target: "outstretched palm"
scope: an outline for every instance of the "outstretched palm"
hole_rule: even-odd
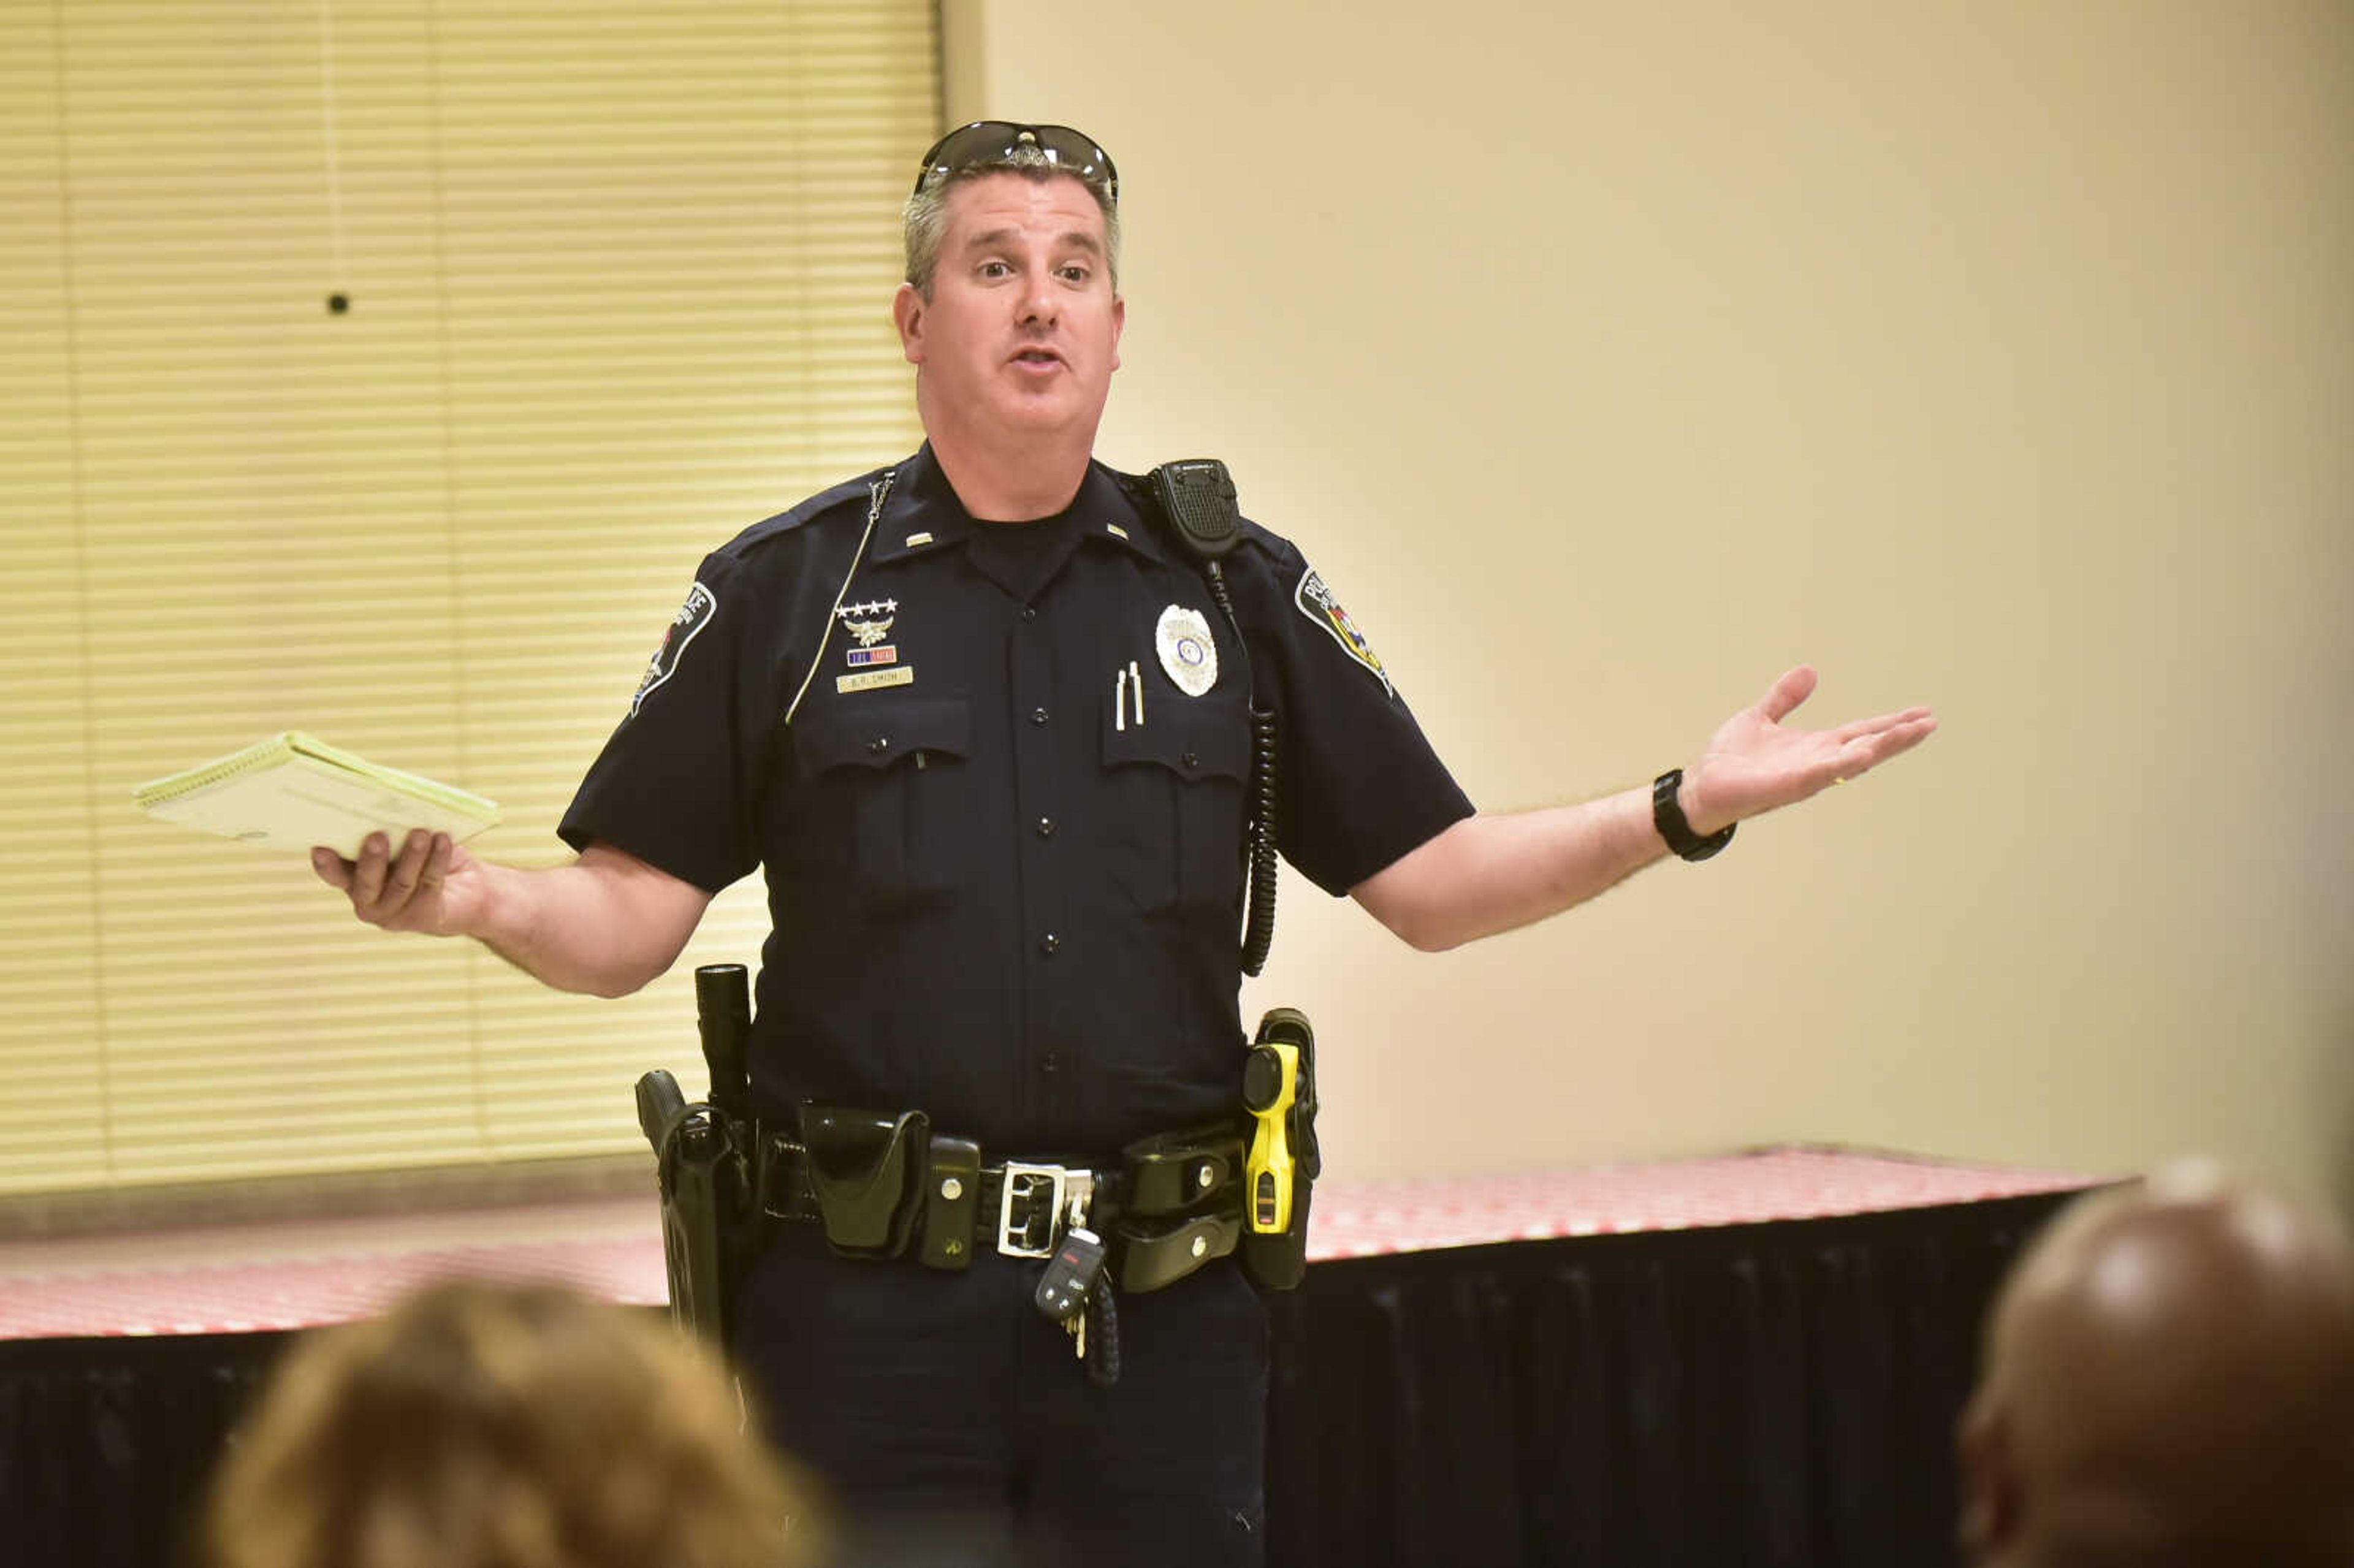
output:
[[[1786,727],[1782,722],[1814,692],[1819,676],[1811,667],[1801,665],[1782,675],[1758,702],[1731,717],[1716,730],[1702,758],[1687,776],[1687,806],[1696,832],[1703,832],[1807,799],[1835,783],[1850,779],[1917,745],[1937,727],[1928,707],[1913,707],[1818,731]]]

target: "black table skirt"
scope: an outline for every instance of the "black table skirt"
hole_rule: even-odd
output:
[[[2064,1193],[1846,1217],[1471,1247],[1316,1264],[1299,1291],[1272,1298],[1277,1369],[1269,1414],[1269,1568],[1379,1568],[1428,1565],[1770,1568],[1928,1568],[1955,1562],[1952,1428],[1974,1374],[1977,1327],[2003,1268]],[[175,1561],[187,1512],[231,1425],[292,1336],[260,1332],[150,1339],[56,1339],[0,1342],[0,1563],[61,1568],[154,1568]]]

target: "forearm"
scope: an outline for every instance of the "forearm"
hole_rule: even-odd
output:
[[[552,988],[610,998],[632,993],[666,971],[683,949],[708,896],[640,863],[622,863],[614,852],[596,847],[573,864],[539,870],[482,864],[484,899],[476,918],[464,930],[504,959]]]
[[[1628,789],[1580,804],[1464,819],[1352,890],[1352,895],[1394,933],[1418,949],[1437,951],[1534,922],[1592,898],[1668,853],[1653,823],[1649,789]]]

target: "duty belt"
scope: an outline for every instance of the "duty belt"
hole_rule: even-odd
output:
[[[1167,1285],[1235,1249],[1244,1221],[1243,1145],[1238,1135],[1216,1131],[1148,1139],[1128,1150],[1120,1169],[1012,1160],[979,1164],[975,1146],[949,1139],[931,1141],[974,1151],[969,1167],[928,1160],[920,1177],[920,1193],[905,1196],[912,1207],[906,1236],[885,1248],[834,1248],[876,1257],[913,1255],[932,1267],[961,1268],[983,1247],[1014,1258],[1049,1258],[1069,1227],[1084,1224],[1109,1243],[1109,1277],[1122,1292],[1148,1291]],[[785,1132],[762,1130],[758,1187],[764,1213],[780,1221],[829,1223],[806,1145]]]

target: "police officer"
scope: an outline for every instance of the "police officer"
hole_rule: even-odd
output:
[[[954,132],[926,155],[905,216],[908,270],[893,307],[928,440],[917,452],[758,524],[709,556],[559,831],[579,858],[554,870],[501,868],[422,832],[314,864],[371,924],[478,938],[552,986],[621,995],[666,970],[717,889],[764,867],[774,929],[762,952],[750,1077],[762,1126],[790,1126],[807,1105],[922,1109],[931,1129],[978,1143],[983,1161],[1102,1170],[1136,1140],[1235,1117],[1242,1046],[1237,934],[1257,705],[1276,715],[1280,848],[1320,888],[1351,895],[1414,947],[1436,950],[1558,912],[1669,853],[1712,854],[1740,820],[1807,797],[1918,744],[1935,726],[1922,708],[1811,733],[1782,725],[1815,682],[1800,668],[1719,729],[1697,762],[1647,787],[1581,805],[1501,817],[1475,814],[1337,597],[1288,542],[1251,524],[1219,565],[1233,616],[1151,496],[1090,458],[1121,339],[1116,170],[1099,146],[1067,127],[984,122]],[[784,1224],[738,1290],[737,1352],[793,1447],[829,1478],[854,1519],[937,1523],[931,1547],[1203,1565],[1259,1562],[1266,1319],[1230,1257],[1119,1300],[1121,1375],[1107,1387],[1081,1375],[1071,1336],[1032,1307],[1040,1265],[986,1212],[960,1267],[840,1255],[819,1226]]]

